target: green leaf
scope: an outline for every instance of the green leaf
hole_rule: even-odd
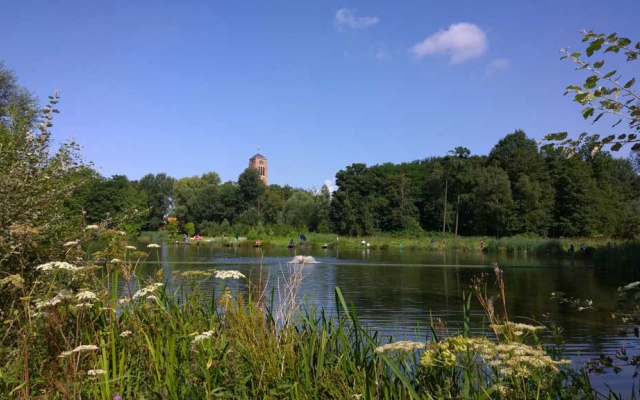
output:
[[[593,116],[594,112],[595,111],[593,107],[588,107],[584,109],[583,108],[582,113],[584,119],[588,119],[589,117]]]
[[[618,140],[622,140],[626,139],[627,135],[625,134],[621,134],[618,136]]]
[[[602,144],[607,144],[611,142],[611,141],[615,139],[615,135],[609,135],[602,140]]]
[[[595,88],[600,78],[596,75],[594,75],[587,78],[584,85],[582,86],[587,89],[591,89]]]
[[[607,79],[614,75],[616,72],[617,74],[617,70],[614,70],[608,73],[603,76],[604,79]]]
[[[573,58],[577,58],[581,56],[581,53],[577,52],[574,52],[573,54],[572,52],[570,56]]]
[[[612,145],[610,150],[613,151],[619,151],[622,147],[622,143],[616,143]]]
[[[560,132],[556,133],[552,133],[545,136],[544,139],[546,141],[559,141],[563,140],[567,138],[568,134],[567,132]]]
[[[606,113],[602,112],[594,119],[593,123],[597,122],[597,121]]]
[[[625,47],[631,44],[631,40],[630,40],[627,38],[620,38],[618,41],[618,46],[623,47]]]
[[[604,44],[604,40],[603,38],[599,38],[591,43],[586,50],[586,53],[589,58],[595,51],[599,51],[601,49],[603,42]]]
[[[631,151],[638,151],[636,150],[640,149],[640,143],[636,143],[632,146]]]
[[[634,85],[636,79],[634,78],[636,77],[633,78],[627,82],[624,86],[625,89],[628,89]]]
[[[598,69],[602,67],[605,63],[605,60],[601,60],[601,61],[596,62],[593,64],[594,68]]]
[[[616,33],[615,32],[611,34],[607,37],[607,42],[613,42],[617,41],[618,37]]]

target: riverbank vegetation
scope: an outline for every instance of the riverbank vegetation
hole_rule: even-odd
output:
[[[161,268],[147,281],[137,276],[139,263],[149,255],[129,247],[126,236],[100,226],[89,228],[74,241],[65,244],[64,260],[44,263],[32,268],[33,279],[25,280],[18,274],[3,279],[0,286],[5,303],[0,350],[0,394],[4,398],[98,398],[108,400],[119,398],[211,399],[216,398],[290,398],[294,399],[375,398],[399,399],[472,398],[515,399],[542,395],[546,398],[597,398],[586,373],[570,368],[559,344],[544,344],[539,333],[549,328],[538,324],[515,322],[507,316],[502,271],[496,266],[493,277],[481,275],[472,282],[474,296],[466,302],[464,324],[460,327],[449,327],[433,321],[430,332],[411,341],[381,335],[360,324],[355,310],[336,287],[336,308],[332,311],[318,309],[299,298],[298,289],[304,277],[304,265],[290,266],[289,278],[275,291],[266,292],[259,282],[250,282],[239,271],[183,271],[170,282],[163,279]],[[483,306],[490,329],[480,336],[471,336],[468,317],[473,303]],[[87,256],[81,244],[97,235],[108,239],[108,247]],[[219,289],[213,292],[200,290],[202,280],[217,280]],[[493,305],[493,296],[501,293],[501,303]],[[148,251],[154,252],[156,246],[150,243]]]

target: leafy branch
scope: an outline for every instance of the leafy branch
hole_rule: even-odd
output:
[[[581,85],[568,85],[564,94],[573,93],[573,99],[584,107],[581,112],[584,119],[591,119],[593,123],[599,121],[603,116],[608,115],[616,117],[616,122],[612,124],[612,129],[623,122],[628,122],[629,132],[620,134],[612,134],[602,137],[598,134],[590,135],[583,133],[576,139],[568,138],[568,132],[563,132],[550,134],[545,137],[545,141],[556,142],[548,144],[542,147],[552,147],[556,145],[563,148],[565,155],[571,155],[583,142],[587,143],[593,155],[605,146],[610,146],[610,151],[617,151],[627,144],[633,144],[631,150],[635,151],[640,149],[640,95],[633,89],[637,79],[634,77],[625,82],[616,69],[606,71],[602,68],[607,62],[603,59],[593,62],[588,62],[581,58],[583,53],[577,52],[571,52],[569,48],[561,48],[561,60],[567,59],[577,65],[576,70],[587,70],[590,74]],[[640,55],[640,42],[635,43],[632,48],[632,42],[629,38],[620,37],[615,33],[607,35],[582,30],[583,37],[582,42],[589,42],[585,52],[588,58],[601,53],[625,54],[627,62],[637,60]]]

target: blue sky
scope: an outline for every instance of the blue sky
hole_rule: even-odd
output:
[[[593,127],[581,119],[579,106],[562,95],[565,87],[585,78],[568,62],[559,61],[558,48],[565,46],[580,48],[580,29],[614,32],[640,41],[639,0],[621,0],[608,7],[604,1],[541,0],[531,1],[243,1],[22,0],[4,3],[0,37],[0,59],[18,74],[21,83],[43,99],[58,88],[62,91],[61,112],[53,124],[57,142],[75,138],[83,147],[83,153],[104,175],[125,174],[135,180],[147,173],[165,172],[178,178],[216,171],[223,180],[236,180],[258,147],[270,162],[270,182],[316,189],[346,166],[356,162],[371,164],[408,161],[441,155],[459,145],[469,147],[473,154],[485,154],[505,135],[519,128],[535,139],[556,131],[607,133],[609,124],[600,122]]]

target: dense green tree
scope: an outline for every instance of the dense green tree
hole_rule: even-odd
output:
[[[202,175],[179,179],[174,185],[173,195],[173,199],[175,206],[174,214],[181,223],[191,222],[198,223],[205,221],[217,221],[223,218],[223,210],[220,206],[220,195],[217,190],[220,184],[220,179],[217,173],[213,172],[209,172]]]
[[[240,197],[245,208],[254,207],[260,212],[260,207],[259,200],[266,188],[266,186],[262,180],[259,173],[256,169],[248,168],[238,177],[238,186]]]
[[[549,173],[543,156],[539,151],[537,143],[533,140],[528,138],[522,130],[516,130],[515,132],[504,137],[491,151],[488,157],[488,163],[499,167],[506,172],[512,185],[513,205],[514,209],[507,228],[512,233],[534,233],[544,235],[548,233],[552,220],[552,212],[555,193],[549,177]]]
[[[317,226],[318,204],[313,194],[307,191],[297,190],[286,202],[282,214],[282,222],[286,225],[288,225],[303,231],[315,231]]]
[[[146,207],[147,201],[146,194],[137,190],[133,184],[126,176],[120,175],[115,175],[110,178],[106,178],[100,177],[96,180],[91,180],[87,183],[89,192],[86,198],[83,208],[86,213],[86,222],[90,224],[96,224],[111,219],[117,220],[122,226],[126,230],[130,233],[134,233],[138,232],[145,226],[147,219],[148,211]]]
[[[331,194],[329,189],[327,185],[323,185],[320,191],[316,195],[317,211],[315,231],[321,233],[329,233],[333,232],[333,226],[330,218],[331,210]]]
[[[175,181],[176,180],[163,172],[158,174],[148,174],[141,178],[137,185],[138,189],[146,194],[147,200],[147,206],[149,210],[149,218],[145,228],[151,230],[156,230],[163,226],[165,220],[173,206],[172,198]]]
[[[277,185],[271,185],[265,189],[265,190],[261,196],[260,202],[261,208],[261,212],[264,222],[268,224],[273,224],[278,223],[285,205],[285,199]]]

